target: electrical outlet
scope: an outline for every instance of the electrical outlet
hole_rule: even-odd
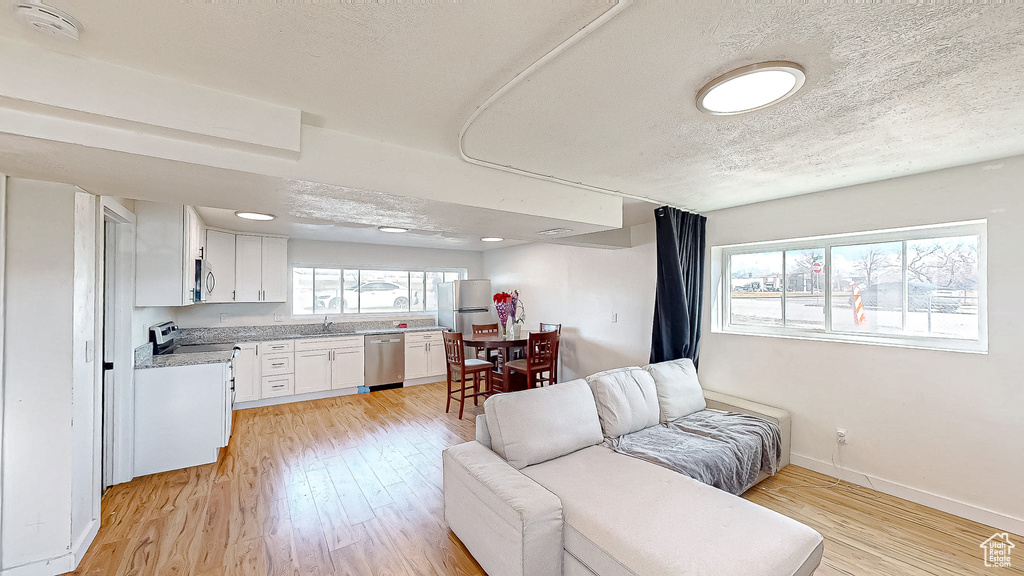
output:
[[[840,428],[836,427],[836,444],[843,445],[847,444],[847,430],[844,428]]]
[[[611,323],[617,323],[618,319],[618,314],[613,312],[611,316]]]
[[[275,322],[283,322],[284,320],[284,315],[280,313],[275,313],[274,318]]]
[[[222,323],[226,323],[228,320],[228,314],[226,313],[221,313],[220,316],[220,322]]]

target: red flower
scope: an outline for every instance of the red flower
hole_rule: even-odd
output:
[[[512,299],[512,295],[507,292],[500,292],[493,295],[493,300],[496,304],[503,303],[511,303]]]

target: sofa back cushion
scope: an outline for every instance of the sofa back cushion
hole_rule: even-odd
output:
[[[614,438],[659,424],[659,409],[655,384],[650,374],[638,367],[628,367],[596,373],[585,378],[593,392],[604,437]]]
[[[647,365],[643,368],[653,377],[657,392],[658,403],[660,407],[660,422],[668,422],[707,408],[706,402],[692,359],[680,359]]]
[[[491,396],[483,404],[492,450],[517,469],[556,458],[602,442],[601,428],[591,388],[581,379],[545,387]]]

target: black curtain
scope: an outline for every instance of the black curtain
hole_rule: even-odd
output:
[[[706,217],[670,207],[664,206],[655,210],[657,243],[657,284],[650,363],[686,358],[692,359],[696,365],[698,360],[703,304]]]

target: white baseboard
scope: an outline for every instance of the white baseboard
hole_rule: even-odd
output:
[[[0,571],[0,576],[55,576],[75,570],[97,535],[100,525],[99,519],[93,519],[82,535],[73,546],[71,551],[59,556],[13,567]]]
[[[73,553],[69,552],[60,556],[37,561],[5,569],[0,574],[0,576],[54,576],[75,570],[75,558]]]
[[[100,523],[99,519],[93,519],[78,541],[72,546],[72,553],[74,557],[74,565],[76,570],[82,559],[94,540],[100,527]]]
[[[446,376],[442,375],[409,380],[404,382],[403,387],[408,387],[418,385],[430,384],[440,382],[446,382]]]
[[[842,480],[868,488],[872,486],[878,491],[993,527],[1001,531],[1007,531],[1017,535],[1024,535],[1024,520],[1001,513],[891,481],[850,470],[837,471],[831,462],[827,462],[792,453],[790,463],[833,477],[840,473]]]

